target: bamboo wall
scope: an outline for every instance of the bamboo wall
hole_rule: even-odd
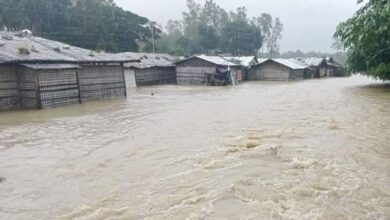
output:
[[[172,84],[176,84],[176,72],[175,67],[151,67],[153,68],[141,69],[135,69],[135,77],[137,86],[159,85]]]
[[[289,80],[303,80],[304,78],[304,71],[306,70],[302,69],[298,69],[292,70],[291,68],[289,75]]]
[[[216,73],[216,67],[202,67],[182,66],[178,66],[176,67],[177,75],[177,84],[180,85],[197,85],[208,84],[208,75],[211,75]]]
[[[18,108],[19,94],[18,85],[18,81],[15,69],[10,66],[0,66],[0,110],[7,110],[14,109]]]
[[[176,68],[177,80],[177,84],[180,85],[208,85],[210,80],[210,76],[211,76],[217,73],[217,69],[216,65],[210,63],[196,58],[192,58],[181,63],[177,64]]]
[[[21,109],[33,109],[50,108],[68,105],[78,103],[85,101],[101,99],[117,96],[126,96],[125,82],[122,67],[118,65],[116,66],[87,66],[81,69],[71,69],[39,70],[35,70],[25,67],[19,67],[20,66],[0,66],[0,110]]]
[[[250,72],[248,75],[248,80],[251,81],[279,81],[298,80],[303,79],[304,75],[304,70],[292,70],[285,66],[277,63],[275,62],[268,62],[261,64],[251,68]]]
[[[37,71],[36,76],[39,83],[39,91],[40,101],[39,99],[38,107],[46,108],[50,108],[62,106],[79,103],[79,94],[77,78],[77,74],[75,69],[69,69],[67,70],[53,70]]]
[[[119,96],[126,96],[126,88],[124,74],[123,69],[120,65],[110,66],[83,66],[83,68],[78,71],[80,90],[80,94],[81,102],[85,101],[102,99]]]
[[[36,109],[38,108],[37,87],[37,78],[33,70],[31,69],[25,68],[21,68],[18,72],[20,83],[19,87],[20,95],[20,108],[23,109]]]
[[[306,68],[304,72],[304,79],[308,79],[315,78],[316,70],[317,69],[312,68],[308,67],[310,68]]]

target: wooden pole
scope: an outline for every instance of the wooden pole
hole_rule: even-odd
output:
[[[123,63],[121,63],[121,68],[123,81],[124,89],[124,93],[125,97],[127,97],[127,93],[126,80],[125,76],[124,67]]]
[[[33,74],[35,74],[36,80],[36,95],[37,105],[37,109],[42,109],[42,105],[41,90],[40,85],[39,72],[35,70],[34,69]]]
[[[22,101],[21,86],[21,80],[20,71],[19,67],[17,67],[15,72],[17,80],[17,85],[18,95],[17,108],[20,109],[21,109],[22,105]]]
[[[75,71],[76,73],[76,79],[78,91],[78,94],[79,104],[82,104],[81,96],[80,87],[79,71],[79,70],[76,69]]]

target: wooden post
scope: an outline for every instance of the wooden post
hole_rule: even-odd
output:
[[[39,72],[35,70],[33,70],[34,75],[35,73],[36,81],[36,95],[37,105],[37,109],[42,109],[42,105],[41,92],[40,85]]]
[[[80,87],[80,85],[79,72],[76,68],[75,72],[76,74],[76,79],[78,91],[78,94],[79,104],[82,104],[81,96]]]
[[[21,80],[20,71],[20,67],[16,67],[15,70],[16,77],[17,81],[18,99],[18,101],[17,108],[20,109],[22,108],[22,102],[21,85]]]
[[[126,80],[125,76],[124,67],[123,63],[121,63],[121,67],[123,80],[124,88],[124,93],[125,97],[127,97],[127,93]]]

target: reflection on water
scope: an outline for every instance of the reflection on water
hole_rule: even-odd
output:
[[[289,83],[246,83],[237,87],[216,88],[212,87],[181,87],[171,86],[138,88],[131,91],[127,99],[116,99],[41,111],[0,112],[0,219],[214,219],[390,219],[390,86],[360,77],[338,79],[314,80]]]

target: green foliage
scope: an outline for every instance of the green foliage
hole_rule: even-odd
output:
[[[353,17],[344,22],[339,25],[335,34],[335,38],[339,39],[347,49],[348,57],[347,67],[350,72],[355,72],[362,73],[384,80],[390,80],[390,1],[386,0],[369,0]]]
[[[115,52],[124,51],[138,51],[138,42],[146,42],[151,36],[151,29],[147,25],[149,21],[145,18],[124,10],[113,3],[113,0],[14,0],[0,0],[0,27],[4,27],[8,30],[13,30],[30,29],[35,35],[91,49]],[[158,33],[161,30],[154,30]]]
[[[265,43],[272,45],[272,49],[278,51],[278,42],[281,37],[282,25],[277,18],[278,25],[274,25],[273,20],[271,15],[263,14],[264,18],[248,18],[246,7],[240,7],[234,12],[227,12],[212,0],[206,0],[204,5],[197,4],[194,0],[187,0],[187,11],[183,13],[183,18],[179,21],[169,21],[166,27],[167,33],[161,35],[161,39],[158,42],[158,48],[159,52],[166,52],[186,56],[203,53],[206,54],[221,54],[244,55],[256,55]]]

